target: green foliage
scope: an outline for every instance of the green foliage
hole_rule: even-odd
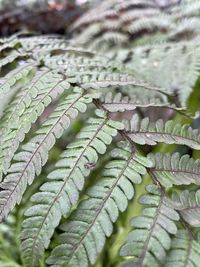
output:
[[[199,92],[199,30],[198,32],[200,6],[198,1],[162,1],[132,0],[128,1],[106,0],[80,18],[71,28],[72,38],[68,40],[59,36],[33,36],[19,33],[8,38],[0,39],[0,219],[0,265],[5,266],[53,267],[122,266],[168,267],[173,266],[198,266],[200,255],[199,249],[200,205],[200,165],[199,152],[200,148],[199,115],[198,110],[194,110],[193,99],[198,102]],[[14,223],[10,226],[9,217],[14,218]],[[146,187],[147,194],[142,196]],[[131,217],[131,226],[127,226]]]

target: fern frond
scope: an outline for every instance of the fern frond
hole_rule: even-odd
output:
[[[177,228],[174,222],[175,221],[179,220],[179,214],[175,211],[171,202],[165,195],[164,193],[160,191],[158,187],[154,185],[150,185],[146,187],[148,194],[144,196],[140,199],[140,203],[147,206],[143,211],[143,215],[132,219],[131,224],[136,229],[129,233],[127,243],[122,247],[120,252],[121,256],[128,256],[135,257],[134,259],[128,260],[123,263],[122,266],[133,267],[133,266],[160,267],[164,261],[166,257],[166,250],[169,250],[171,243],[171,239],[170,234],[176,234]]]
[[[200,66],[200,56],[199,58],[200,47],[199,42],[181,42],[176,44],[172,43],[157,44],[142,46],[130,50],[131,56],[129,53],[129,61],[127,67],[131,68],[138,77],[163,88],[170,94],[178,94],[181,105],[185,106],[188,98],[199,76]]]
[[[200,26],[200,22],[199,18],[183,18],[185,19],[181,19],[181,21],[174,28],[170,33],[168,39],[170,40],[174,40],[178,39],[179,36],[183,38],[180,39],[185,40],[183,39],[187,40],[189,39],[189,40],[193,39],[200,34],[199,28]]]
[[[127,28],[128,32],[129,32],[132,34],[136,34],[141,31],[146,30],[149,32],[153,32],[155,30],[165,31],[169,30],[172,26],[171,20],[170,20],[169,16],[165,15],[159,15],[161,16],[151,17],[142,17],[136,21],[133,21]]]
[[[81,91],[75,92],[69,95],[63,100],[59,103],[58,107],[54,110],[47,120],[43,123],[41,128],[37,130],[36,135],[26,144],[22,146],[22,151],[14,155],[14,162],[9,169],[8,173],[4,179],[0,184],[1,191],[0,192],[0,219],[5,218],[8,214],[14,207],[18,203],[20,203],[22,196],[28,184],[30,185],[33,181],[35,176],[40,174],[42,166],[47,162],[48,154],[49,151],[55,143],[56,139],[61,137],[65,129],[69,127],[72,119],[76,118],[79,112],[86,112],[87,104],[91,102],[94,97],[97,97],[97,94],[93,93],[86,94]]]
[[[200,190],[188,192],[190,191],[186,190],[184,191],[182,191],[180,195],[176,194],[173,195],[173,199],[176,203],[176,208],[181,216],[186,222],[194,227],[200,227]]]
[[[27,60],[27,62],[23,62],[23,63],[18,65],[15,69],[11,71],[5,76],[0,79],[0,96],[9,92],[12,87],[14,87],[19,80],[22,80],[28,76],[31,72],[35,72],[36,70],[36,63],[33,61],[28,62]]]
[[[114,159],[107,164],[104,169],[102,175],[103,177],[93,186],[86,193],[87,197],[78,205],[77,209],[70,217],[68,222],[61,226],[64,232],[60,237],[60,243],[53,251],[50,257],[48,258],[47,263],[53,266],[88,266],[89,263],[94,264],[105,243],[105,239],[111,235],[113,230],[113,223],[117,220],[119,213],[126,210],[129,201],[134,195],[134,189],[133,184],[141,183],[141,175],[144,175],[146,171],[145,167],[150,167],[152,162],[132,151],[131,147],[126,143],[122,143],[119,148],[115,149],[112,154]]]
[[[200,150],[200,133],[198,129],[193,129],[188,125],[183,125],[175,123],[171,120],[164,123],[162,118],[155,122],[150,122],[149,118],[145,118],[141,120],[137,114],[135,114],[130,121],[125,120],[126,128],[125,126],[126,133],[129,137],[132,140],[136,143],[144,145],[145,144],[152,145],[156,145],[159,141],[168,144],[175,144],[186,145],[192,148]]]
[[[34,205],[25,212],[26,217],[27,217],[23,223],[23,229],[21,235],[23,256],[26,266],[37,266],[39,258],[43,253],[45,248],[47,248],[54,230],[58,225],[62,216],[66,216],[69,212],[72,206],[76,204],[79,198],[79,192],[83,189],[85,177],[89,175],[90,171],[86,164],[96,164],[98,157],[98,153],[104,154],[108,145],[111,143],[112,139],[117,133],[117,129],[121,129],[122,125],[111,120],[104,114],[99,111],[98,110],[99,118],[90,118],[87,124],[78,135],[76,141],[68,145],[66,149],[63,153],[60,160],[56,163],[56,169],[51,172],[48,176],[49,181],[42,185],[40,192],[33,195],[31,199]]]
[[[92,88],[96,89],[108,87],[113,86],[124,86],[131,85],[136,87],[140,87],[149,90],[160,92],[164,94],[165,90],[162,88],[156,87],[152,85],[148,84],[143,81],[140,81],[134,78],[133,76],[121,73],[113,73],[115,72],[107,73],[104,72],[100,73],[91,73],[91,75],[76,76],[76,77],[66,79],[70,82],[78,82],[82,88],[89,89],[87,88]]]
[[[104,108],[110,112],[122,112],[126,110],[133,110],[137,108],[138,107],[142,108],[147,107],[165,107],[172,108],[176,109],[176,107],[167,102],[155,95],[154,97],[137,94],[132,94],[131,97],[127,96],[124,96],[120,93],[113,94],[112,91],[101,97],[101,103]]]
[[[38,71],[36,76],[33,79],[28,88],[23,91],[19,93],[19,100],[14,98],[14,103],[11,102],[9,108],[11,112],[7,112],[5,122],[2,126],[3,130],[2,131],[1,140],[2,140],[0,160],[0,173],[1,169],[5,174],[6,173],[14,154],[18,147],[20,142],[22,142],[24,138],[26,133],[30,130],[32,123],[34,123],[48,105],[59,95],[63,93],[63,91],[69,89],[70,85],[68,82],[64,81],[62,75],[43,69],[45,70]]]
[[[200,4],[198,0],[191,0],[193,1],[188,0],[186,1],[185,1],[178,7],[176,7],[174,8],[175,18],[179,19],[181,18],[195,16],[199,16],[200,8]]]
[[[120,45],[125,44],[128,40],[127,36],[124,34],[120,32],[112,31],[108,32],[106,32],[101,35],[101,36],[97,38],[92,42],[91,43],[90,48],[93,49],[105,50],[108,46],[116,45]]]
[[[167,256],[166,261],[164,265],[164,267],[175,267],[173,266],[180,267],[197,267],[199,266],[200,258],[200,253],[199,255],[200,248],[200,244],[191,237],[187,230],[179,230],[176,235],[176,236],[172,241],[171,249],[168,255]]]
[[[151,170],[158,181],[166,188],[171,187],[174,185],[188,185],[192,183],[198,185],[200,185],[200,161],[199,159],[195,160],[188,155],[184,155],[182,156],[178,153],[171,154],[167,153],[166,154],[162,153],[157,153],[154,155],[155,154],[150,154],[149,153],[148,158],[153,162],[154,166]]]
[[[83,69],[88,70],[93,70],[97,68],[102,71],[103,69],[104,71],[109,68],[117,68],[119,69],[120,62],[111,61],[109,58],[101,56],[100,57],[96,56],[91,58],[92,57],[75,56],[73,55],[63,54],[61,55],[57,55],[51,56],[47,55],[44,59],[45,66],[46,66],[52,69],[59,68],[61,68],[69,73],[71,72],[72,73],[71,69],[77,72],[83,68]]]

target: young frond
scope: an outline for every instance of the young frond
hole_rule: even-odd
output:
[[[90,174],[90,170],[87,166],[90,164],[96,164],[98,157],[98,153],[104,154],[108,145],[111,143],[112,139],[117,133],[117,129],[121,129],[122,125],[111,120],[104,114],[97,110],[98,117],[89,119],[86,126],[81,131],[78,135],[75,141],[69,144],[61,156],[61,159],[57,162],[54,170],[47,177],[49,181],[42,185],[39,192],[32,196],[31,200],[34,205],[28,209],[25,213],[26,218],[23,223],[23,229],[21,234],[23,257],[26,266],[37,266],[40,256],[44,253],[44,249],[48,247],[50,239],[59,223],[62,216],[66,216],[69,212],[72,206],[76,204],[79,198],[79,192],[83,189],[85,177],[86,177]]]
[[[131,150],[130,144],[122,143],[118,148],[114,149],[112,154],[113,158],[105,167],[103,170],[101,179],[97,181],[95,185],[88,189],[85,199],[78,205],[77,210],[73,213],[65,224],[61,226],[64,233],[60,235],[60,240],[59,245],[55,247],[51,255],[47,260],[47,263],[53,266],[77,266],[87,267],[89,263],[94,264],[105,243],[105,239],[111,235],[113,230],[113,223],[117,220],[119,213],[125,211],[128,205],[128,201],[134,196],[134,184],[141,183],[141,175],[145,175],[146,171],[145,167],[151,167],[151,162],[150,161]]]
[[[198,185],[200,185],[200,161],[199,159],[195,160],[188,155],[184,155],[182,156],[178,153],[171,154],[167,153],[157,153],[155,154],[149,154],[148,157],[153,163],[154,167],[151,170],[158,181],[166,188],[171,187],[174,185],[188,185],[192,183]]]
[[[134,259],[130,259],[124,262],[121,266],[128,267],[138,266],[153,267],[160,267],[164,262],[166,258],[166,251],[169,250],[171,243],[171,234],[176,234],[177,228],[174,222],[175,221],[179,220],[179,215],[174,209],[172,203],[159,188],[155,185],[148,185],[146,189],[147,189],[148,194],[140,198],[140,203],[147,206],[143,211],[142,215],[131,220],[131,224],[135,229],[129,233],[127,243],[122,247],[120,252],[121,256],[125,256],[134,257]]]
[[[134,114],[130,121],[126,120],[125,123],[125,129],[126,133],[133,142],[143,145],[146,144],[151,145],[155,145],[160,142],[168,144],[175,144],[186,145],[192,148],[200,150],[200,133],[198,129],[193,129],[188,125],[183,125],[175,123],[171,120],[165,123],[161,118],[155,122],[150,122],[150,119],[147,117],[141,120],[138,115]]]

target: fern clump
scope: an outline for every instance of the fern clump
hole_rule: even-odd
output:
[[[198,31],[195,27],[199,22],[199,1],[158,1],[105,1],[84,15],[71,27],[71,39],[52,35],[35,35],[20,33],[0,40],[0,223],[0,262],[2,266],[56,267],[119,266],[138,266],[142,267],[199,266],[200,190],[200,161],[199,157],[200,143],[199,118],[199,46]],[[116,46],[111,48],[111,40],[115,40]],[[94,17],[95,9],[99,9],[98,15]],[[129,40],[129,46],[124,42]]]

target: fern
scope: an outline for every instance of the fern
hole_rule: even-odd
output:
[[[164,186],[168,188],[168,187],[172,187],[174,185],[188,185],[192,183],[198,185],[200,184],[200,163],[199,159],[195,160],[188,155],[179,156],[181,155],[179,153],[175,153],[171,155],[168,153],[164,154],[158,153],[156,154],[150,154],[149,153],[148,158],[153,162],[154,166],[151,170],[158,181]]]
[[[176,234],[177,230],[176,226],[174,222],[180,219],[177,213],[174,209],[172,204],[163,193],[164,192],[160,192],[159,188],[154,185],[149,185],[147,188],[148,195],[143,196],[140,200],[141,204],[149,206],[143,210],[143,215],[135,218],[131,222],[131,226],[134,226],[136,229],[129,233],[127,243],[121,249],[120,255],[125,256],[135,256],[135,259],[125,262],[122,266],[160,266],[164,261],[166,257],[166,250],[169,250],[171,241],[170,234]]]
[[[114,94],[113,95],[111,91],[104,96],[104,94],[101,98],[101,102],[104,108],[110,112],[123,112],[126,110],[133,110],[139,107],[139,108],[156,107],[161,107],[176,108],[171,105],[166,101],[165,103],[164,99],[161,99],[157,96],[156,95],[151,98],[151,96],[144,97],[143,95],[142,98],[139,94],[131,95],[131,97],[125,96],[124,96],[120,93]]]
[[[88,263],[94,264],[96,260],[98,253],[101,252],[105,242],[105,238],[110,236],[113,230],[112,224],[116,221],[119,215],[119,211],[123,212],[127,208],[128,202],[133,196],[134,194],[132,183],[136,184],[141,183],[141,175],[145,175],[145,167],[151,166],[151,162],[131,151],[131,147],[126,144],[122,144],[120,148],[113,150],[114,159],[106,165],[102,173],[103,178],[99,181],[87,191],[87,198],[81,202],[74,213],[70,217],[68,223],[61,226],[64,232],[60,237],[60,243],[53,251],[51,256],[47,259],[47,263],[54,266],[58,265],[75,266],[88,266]],[[67,249],[68,253],[64,253]],[[78,228],[80,231],[76,232]],[[82,254],[81,258],[78,257]]]
[[[23,194],[26,188],[27,184],[32,184],[35,175],[39,175],[42,167],[46,162],[48,158],[48,153],[49,151],[55,143],[56,139],[60,137],[63,133],[64,129],[68,128],[71,122],[71,119],[73,119],[77,116],[79,111],[85,112],[87,106],[86,104],[92,101],[92,94],[84,95],[83,92],[73,92],[75,93],[68,96],[59,104],[57,108],[43,124],[43,126],[36,133],[35,137],[22,147],[23,150],[17,153],[14,157],[15,162],[9,167],[8,173],[0,184],[1,189],[0,196],[0,219],[4,218],[14,207],[16,203],[20,203]]]
[[[190,233],[189,233],[185,230],[179,230],[176,235],[172,242],[172,246],[164,266],[167,267],[177,266],[178,267],[191,266],[198,267],[199,263],[199,252],[200,246],[198,242],[191,237]]]
[[[159,142],[163,142],[169,144],[180,144],[189,146],[195,149],[200,149],[200,137],[198,129],[193,129],[188,125],[175,124],[173,121],[168,121],[165,123],[161,119],[157,121],[152,123],[150,122],[149,118],[145,118],[140,120],[138,115],[136,113],[130,121],[126,121],[126,132],[129,137],[135,142],[142,145],[146,144],[151,145],[155,145]]]
[[[174,194],[174,200],[176,201],[177,209],[178,210],[180,211],[180,214],[185,221],[189,224],[195,227],[199,227],[200,225],[199,206],[200,208],[200,192],[198,189],[195,193],[195,191],[188,192],[190,191],[186,190],[182,192],[181,193],[179,197],[177,194]]]
[[[55,98],[65,90],[69,88],[70,84],[62,80],[62,76],[55,73],[50,72],[47,70],[40,70],[42,71],[37,73],[37,77],[34,77],[32,83],[27,90],[23,95],[19,97],[20,99],[16,105],[16,97],[14,101],[14,108],[10,114],[6,113],[8,118],[5,122],[6,125],[1,137],[2,143],[2,154],[0,158],[0,165],[2,165],[2,168],[5,174],[6,173],[14,153],[18,147],[19,141],[23,141],[25,132],[26,133],[29,131],[31,126],[43,112],[46,106],[50,104]],[[28,115],[30,118],[27,122],[27,117]],[[1,128],[4,128],[3,124]],[[9,125],[7,122],[8,119]]]
[[[0,39],[0,237],[0,265],[5,266],[59,267],[96,266],[142,266],[146,267],[199,266],[199,229],[200,225],[199,210],[200,206],[199,196],[200,174],[199,153],[200,145],[199,122],[199,5],[198,1],[126,0],[108,0],[97,3],[78,19],[67,34],[67,38],[56,35],[33,35],[29,32],[17,33],[13,36]],[[131,217],[131,224],[131,230],[127,223]],[[12,228],[8,222],[13,217]],[[147,194],[142,196],[146,187]],[[137,202],[137,198],[142,207]]]
[[[1,88],[0,93],[0,95],[5,94],[12,88],[15,86],[18,81],[28,76],[29,73],[35,69],[35,65],[33,61],[24,63],[18,66],[17,67],[17,68],[7,74],[4,78],[0,79]]]
[[[117,134],[116,128],[121,128],[120,124],[108,119],[106,116],[98,111],[100,118],[90,118],[86,127],[82,129],[82,130],[75,141],[67,146],[66,150],[62,155],[60,161],[57,162],[56,167],[48,176],[49,181],[42,185],[40,192],[32,196],[32,200],[35,205],[28,209],[25,214],[28,218],[24,221],[23,226],[24,228],[21,235],[22,240],[22,248],[24,252],[24,259],[27,265],[36,266],[38,261],[38,256],[40,256],[49,245],[50,239],[62,216],[65,216],[69,213],[71,206],[76,204],[79,197],[79,193],[83,188],[84,182],[84,178],[89,175],[90,170],[86,165],[91,163],[96,164],[98,157],[97,152],[103,155],[106,151],[106,146],[110,144],[113,136]]]

